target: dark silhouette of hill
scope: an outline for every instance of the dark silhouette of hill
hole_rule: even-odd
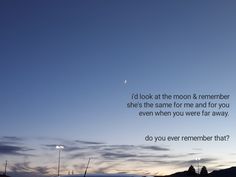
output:
[[[169,175],[169,177],[180,177],[185,176],[190,176],[190,175],[188,175],[188,171],[183,171],[185,172],[179,172]],[[191,177],[192,176],[194,175],[191,175]]]
[[[233,167],[229,168],[220,170],[216,170],[208,174],[206,174],[200,175],[196,173],[194,174],[195,173],[190,174],[189,171],[188,169],[188,171],[178,172],[170,175],[162,176],[154,176],[157,177],[194,177],[192,176],[199,177],[205,176],[212,177],[236,177],[236,167]]]
[[[212,177],[236,177],[236,167],[231,167],[231,168],[220,170],[216,170],[212,172],[207,176]]]
[[[0,174],[0,177],[11,177],[4,174]]]

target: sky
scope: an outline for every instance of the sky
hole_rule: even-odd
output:
[[[177,171],[185,170],[192,164],[196,166],[196,156],[201,159],[200,164],[208,167],[209,171],[221,168],[235,166],[236,133],[235,128],[235,108],[236,102],[235,89],[236,43],[235,0],[208,0],[204,1],[190,0],[180,0],[110,1],[106,0],[94,1],[24,1],[10,1],[2,0],[0,4],[0,84],[0,119],[1,123],[0,136],[0,171],[4,171],[4,162],[8,160],[8,171],[13,176],[51,176],[57,173],[58,151],[54,148],[58,143],[66,146],[61,155],[62,163],[61,174],[67,174],[69,170],[79,174],[84,172],[88,159],[92,158],[88,173],[125,173],[143,175],[159,175],[170,174]],[[180,118],[140,118],[135,110],[127,109],[126,104],[130,102],[132,93],[175,94],[226,94],[230,95],[229,117],[225,118],[184,117]],[[230,135],[229,141],[222,142],[148,142],[143,138],[147,135],[164,136],[204,135]]]

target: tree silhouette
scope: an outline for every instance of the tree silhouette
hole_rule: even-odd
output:
[[[191,165],[188,170],[187,173],[188,176],[193,176],[197,175],[194,167]]]
[[[204,176],[208,175],[208,172],[206,167],[204,165],[201,170],[200,175]]]

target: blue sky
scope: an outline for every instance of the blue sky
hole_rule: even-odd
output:
[[[102,164],[101,168],[91,167],[91,171],[98,172],[117,173],[114,169],[119,169],[127,173],[152,174],[166,174],[187,168],[195,157],[195,153],[202,158],[208,159],[210,168],[215,169],[222,165],[229,166],[236,165],[232,158],[235,147],[235,112],[234,107],[236,98],[234,94],[235,87],[236,44],[235,1],[210,1],[186,1],[182,0],[174,1],[161,1],[20,1],[0,1],[0,49],[0,74],[1,88],[0,96],[1,144],[3,149],[5,145],[19,147],[5,154],[0,152],[2,163],[7,159],[12,162],[10,167],[24,162],[34,170],[42,166],[41,157],[50,157],[46,163],[50,174],[54,173],[56,165],[55,151],[44,146],[67,142],[70,147],[77,147],[76,153],[80,153],[79,147],[87,144],[76,144],[76,140],[94,142],[103,142],[102,146],[91,148],[71,160],[70,152],[64,152],[64,171],[71,169],[79,173],[83,167],[88,156],[94,156],[94,163]],[[126,103],[130,101],[130,93],[210,93],[214,94],[223,93],[232,95],[230,100],[231,106],[229,118],[225,119],[186,118],[176,119],[141,119],[133,112],[126,108]],[[214,134],[230,135],[230,141],[222,143],[146,143],[143,138],[148,134],[157,135],[191,135]],[[128,150],[137,155],[135,163],[131,162],[131,155],[124,157],[119,153],[127,151],[122,144],[128,146]],[[142,148],[142,146],[155,146],[168,149],[168,151],[161,151]],[[113,149],[116,155],[105,152],[107,146],[118,146],[119,150]],[[168,162],[168,153],[174,159],[173,166],[164,165],[163,161]],[[150,154],[158,157],[162,162],[158,162],[150,158]],[[21,143],[12,141],[13,137],[17,138]],[[182,164],[178,161],[189,161],[189,164]],[[145,164],[141,159],[153,162]],[[130,165],[121,166],[121,162]],[[12,140],[5,142],[6,137]],[[126,79],[128,84],[122,83]],[[37,154],[33,157],[28,154]]]

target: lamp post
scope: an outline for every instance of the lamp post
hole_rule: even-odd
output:
[[[59,153],[58,162],[58,176],[60,176],[60,158],[61,150],[65,148],[64,147],[63,145],[58,145],[57,144],[56,149],[58,149]]]
[[[7,173],[7,159],[5,163],[5,168],[4,175],[8,174]]]
[[[200,159],[198,156],[196,159],[198,166],[198,174],[200,174],[200,172],[199,169],[200,171],[199,167],[200,169],[199,165]]]

